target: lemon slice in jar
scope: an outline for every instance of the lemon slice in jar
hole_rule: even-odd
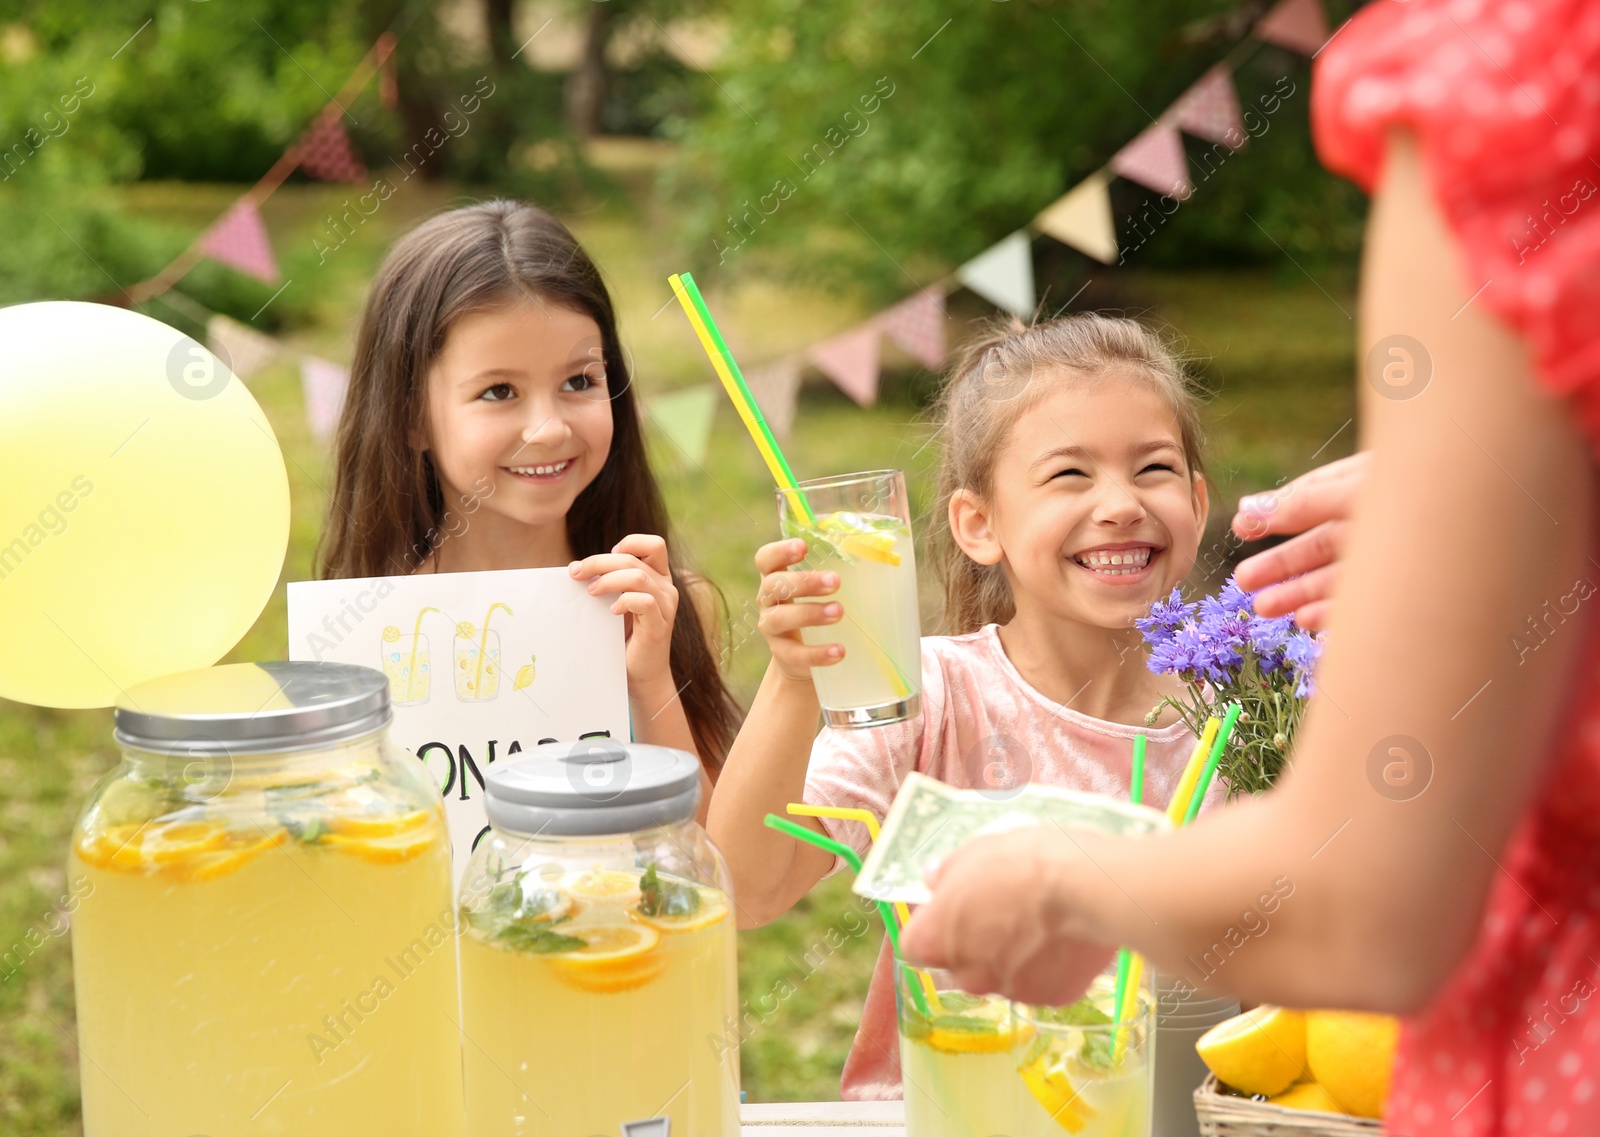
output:
[[[76,839],[74,845],[79,858],[92,867],[106,870],[115,868],[138,868],[141,862],[140,848],[144,831],[149,825],[128,823],[112,825],[93,833],[82,833]]]
[[[158,866],[182,861],[201,853],[215,851],[228,843],[229,831],[217,822],[192,820],[150,825],[145,830],[138,844],[139,855],[148,864]]]
[[[433,816],[430,810],[413,810],[393,813],[335,816],[327,819],[326,824],[330,832],[343,836],[369,838],[387,838],[414,831],[428,825]]]
[[[211,820],[182,820],[163,823],[113,826],[98,834],[80,838],[76,846],[80,857],[93,867],[149,875],[160,874],[184,881],[202,881],[215,879],[239,868],[288,838],[282,827],[242,834]]]
[[[660,933],[653,928],[638,923],[563,926],[560,931],[584,939],[584,946],[567,952],[551,953],[547,957],[556,976],[568,985],[593,993],[614,993],[638,988],[656,978],[664,968],[665,960],[656,950],[660,943]]]
[[[331,831],[320,841],[324,846],[356,856],[375,864],[394,864],[408,860],[428,850],[435,845],[437,834],[436,827],[428,825],[423,827],[397,831],[387,834],[358,835]]]
[[[618,870],[601,870],[597,869],[577,874],[567,883],[566,890],[574,897],[585,900],[612,902],[624,906],[636,903],[639,896],[639,879],[637,874]]]
[[[288,837],[287,830],[278,827],[255,840],[218,850],[200,853],[172,867],[174,872],[180,879],[192,882],[210,881],[232,873],[268,851],[284,843]]]

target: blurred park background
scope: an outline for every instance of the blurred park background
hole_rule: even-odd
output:
[[[1215,64],[1228,61],[1240,102],[1264,127],[1218,166],[1210,144],[1185,136],[1195,194],[1152,223],[1153,191],[1121,177],[1109,183],[1123,263],[1103,264],[1045,235],[1030,242],[1040,312],[1103,310],[1142,316],[1181,338],[1209,401],[1214,510],[1206,586],[1231,562],[1224,525],[1239,494],[1275,484],[1354,447],[1353,295],[1365,199],[1319,167],[1310,140],[1308,55],[1251,35],[1269,5],[1231,0],[866,0],[279,0],[251,3],[145,0],[28,4],[0,3],[0,305],[49,298],[119,302],[188,247],[301,136],[385,31],[394,37],[391,98],[374,77],[339,117],[358,157],[394,190],[369,211],[351,205],[372,187],[292,176],[260,208],[284,283],[266,283],[207,259],[140,310],[200,338],[214,313],[274,337],[287,350],[249,380],[286,450],[294,504],[291,546],[277,594],[231,660],[285,657],[284,581],[309,578],[329,485],[330,453],[309,427],[296,352],[347,365],[365,287],[386,247],[423,216],[494,195],[533,199],[568,222],[608,275],[645,399],[708,383],[710,372],[665,283],[669,272],[694,270],[746,371],[842,333],[994,245],[1097,169]],[[833,1098],[881,932],[858,935],[846,882],[834,880],[773,926],[741,935],[745,1084],[752,1101]],[[82,796],[115,762],[108,712],[55,712],[0,704],[0,954],[24,941],[63,890],[67,840]],[[705,454],[692,461],[659,430],[652,437],[681,548],[726,594],[729,671],[742,699],[754,692],[766,651],[740,622],[756,583],[750,553],[777,533],[770,482],[731,408],[719,404]],[[787,450],[800,476],[902,466],[925,510],[938,443],[924,415],[941,377],[886,346],[876,403],[860,407],[811,366],[804,369]],[[79,1133],[69,937],[51,934],[0,982],[0,1133]],[[996,308],[959,287],[948,298],[947,338],[956,345]],[[782,177],[795,186],[774,212],[742,221]],[[796,160],[849,131],[808,178]],[[857,108],[884,80],[893,91],[867,119]],[[489,90],[473,115],[448,117],[464,95]],[[1326,18],[1335,29],[1351,6],[1331,3]]]

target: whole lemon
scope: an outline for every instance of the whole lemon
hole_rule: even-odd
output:
[[[1301,1012],[1265,1004],[1219,1024],[1201,1036],[1196,1045],[1197,1053],[1221,1082],[1247,1095],[1261,1094],[1269,1096],[1281,1093],[1304,1074],[1306,1061],[1306,1024]]]
[[[1315,1112],[1338,1113],[1344,1112],[1326,1089],[1314,1082],[1297,1082],[1287,1090],[1269,1099],[1270,1104],[1290,1108]]]
[[[1312,1078],[1323,1087],[1344,1112],[1357,1116],[1381,1118],[1390,1088],[1394,1052],[1399,1032],[1399,1020],[1390,1016],[1355,1012],[1322,1010],[1306,1012],[1306,1059]]]

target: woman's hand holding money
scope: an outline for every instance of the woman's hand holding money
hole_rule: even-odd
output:
[[[1021,1002],[1059,1006],[1077,1000],[1111,960],[1115,947],[1083,940],[1082,907],[1074,896],[1073,881],[1094,872],[1079,841],[1037,826],[974,839],[927,875],[935,894],[932,902],[919,908],[901,936],[906,961],[951,971],[961,989],[976,993],[999,992]]]

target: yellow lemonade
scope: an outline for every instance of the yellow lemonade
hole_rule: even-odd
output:
[[[1107,1014],[1111,1001],[1110,984],[1098,981],[1084,1000],[1065,1008],[1024,1008],[995,996],[974,996],[958,991],[939,991],[937,1008],[925,1018],[912,1009],[902,985],[900,1045],[907,1132],[918,1137],[1058,1137],[1065,1132],[1085,1137],[1149,1137],[1151,1121],[1151,1063],[1148,1006],[1141,1001],[1141,1014],[1125,1029],[1121,1056],[1116,1056],[1116,1030]]]
[[[672,1137],[738,1137],[739,1049],[727,1045],[728,1024],[736,1017],[735,927],[727,897],[721,891],[646,870],[549,871],[549,866],[503,880],[464,921],[461,940],[462,1000],[468,1131],[474,1137],[584,1137],[617,1134],[624,1122],[670,1117]]]
[[[845,654],[837,663],[811,669],[820,704],[833,712],[911,703],[907,716],[915,713],[920,687],[920,629],[914,549],[910,527],[894,516],[837,512],[819,516],[814,529],[791,515],[785,518],[785,535],[803,537],[809,548],[801,569],[837,572],[840,588],[830,596],[801,598],[807,602],[842,604],[843,616],[838,623],[802,629],[802,638],[809,644],[839,643]]]
[[[369,786],[352,786],[337,803],[308,800],[301,813],[274,811],[271,782],[254,790],[235,779],[227,809],[200,804],[149,820],[114,823],[117,811],[97,810],[74,838],[70,870],[94,885],[72,922],[86,1137],[329,1137],[378,1133],[457,1137],[463,1133],[450,851],[442,808],[387,801]]]

